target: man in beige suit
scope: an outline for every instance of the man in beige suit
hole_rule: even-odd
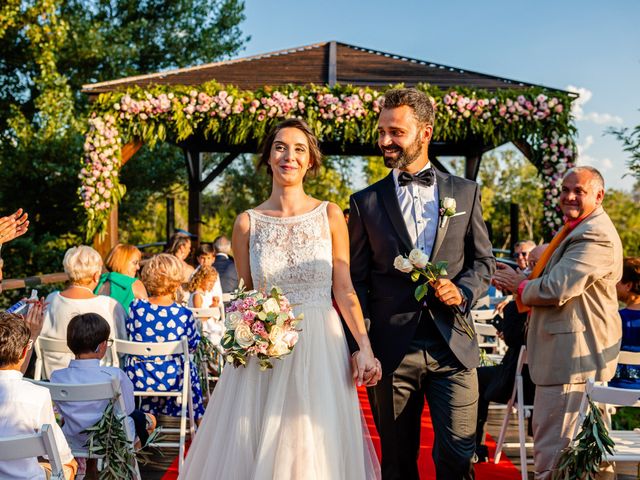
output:
[[[615,287],[622,274],[622,248],[620,239],[612,222],[601,206],[604,195],[604,182],[600,173],[593,167],[577,167],[568,171],[563,179],[560,203],[567,224],[556,236],[528,279],[507,267],[496,272],[494,282],[497,287],[518,294],[521,304],[530,310],[527,344],[529,367],[532,379],[536,385],[533,420],[536,479],[551,479],[560,451],[568,445],[575,428],[579,406],[587,378],[593,378],[597,381],[608,381],[615,372],[621,336],[621,328]]]

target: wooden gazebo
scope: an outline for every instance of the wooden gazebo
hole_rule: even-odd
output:
[[[197,86],[213,80],[224,85],[231,85],[243,90],[256,90],[266,86],[277,87],[287,85],[348,85],[377,88],[400,84],[407,86],[429,84],[445,91],[454,87],[461,89],[480,89],[487,91],[541,89],[550,95],[571,96],[569,92],[406,57],[354,46],[334,41],[322,43],[226,61],[84,85],[82,91],[95,101],[102,95],[133,88],[169,85]],[[259,141],[250,137],[244,142],[224,142],[196,130],[189,137],[175,143],[184,149],[189,179],[189,230],[200,237],[201,193],[240,153],[256,153]],[[431,160],[443,169],[447,170],[438,160],[438,156],[462,156],[466,159],[465,176],[474,180],[477,176],[482,154],[500,145],[477,136],[470,135],[460,141],[433,141],[430,147]],[[379,155],[375,142],[343,142],[328,140],[322,143],[323,153],[330,155]],[[111,209],[105,235],[95,242],[103,254],[117,243],[117,204]],[[201,156],[202,152],[224,152],[229,154],[203,179]],[[138,140],[128,139],[128,143],[122,149],[122,163],[127,162],[143,143]],[[533,159],[532,146],[523,138],[513,138],[513,142],[528,158]]]

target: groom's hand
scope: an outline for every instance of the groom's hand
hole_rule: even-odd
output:
[[[463,298],[457,286],[450,280],[441,278],[435,281],[433,285],[435,291],[435,295],[443,304],[450,306],[460,306],[463,302]]]

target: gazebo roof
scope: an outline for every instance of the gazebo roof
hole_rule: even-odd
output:
[[[506,88],[518,88],[541,87],[555,92],[570,93],[561,90],[458,68],[359,47],[339,42],[331,41],[252,56],[149,74],[127,77],[114,80],[84,85],[82,91],[92,97],[99,94],[136,85],[163,84],[199,85],[212,80],[225,84],[234,85],[242,89],[251,90],[269,85],[275,86],[289,84],[301,85],[310,84],[348,84],[362,86],[378,87],[402,83],[408,86],[425,83],[442,88],[457,86],[495,90]]]

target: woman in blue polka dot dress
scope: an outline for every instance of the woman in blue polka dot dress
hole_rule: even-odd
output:
[[[132,302],[126,325],[130,340],[140,342],[160,342],[175,341],[187,336],[190,353],[194,353],[200,341],[200,334],[194,317],[188,309],[174,302],[175,294],[183,279],[182,267],[176,257],[166,254],[161,254],[153,257],[145,266],[142,272],[142,280],[149,293],[149,300],[139,299]],[[183,367],[180,355],[172,355],[149,357],[130,356],[126,357],[124,369],[138,391],[152,390],[165,391],[178,391],[182,389],[183,375]],[[180,416],[181,406],[178,399],[169,397],[142,397],[141,410],[158,415]],[[195,419],[199,420],[204,413],[203,397],[197,367],[193,361],[190,365],[191,385]]]

